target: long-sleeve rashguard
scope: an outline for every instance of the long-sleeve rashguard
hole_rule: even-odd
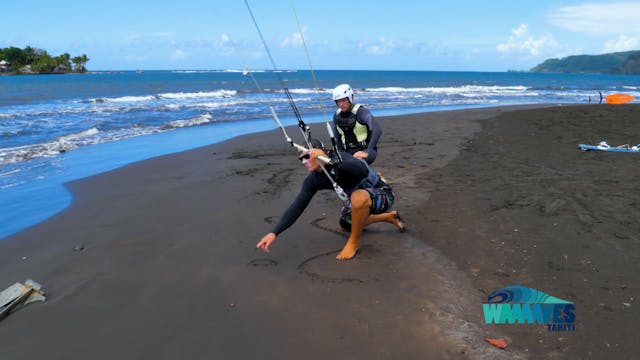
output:
[[[284,213],[272,231],[277,235],[293,225],[306,208],[317,191],[322,190],[333,190],[332,184],[324,172],[319,172],[313,171],[305,178],[300,191],[295,199]],[[368,175],[369,171],[366,165],[361,161],[349,156],[343,157],[343,162],[337,166],[327,165],[326,168],[331,173],[332,177],[345,192],[349,195],[353,192],[358,184]]]

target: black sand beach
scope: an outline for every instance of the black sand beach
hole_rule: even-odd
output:
[[[294,226],[279,236],[269,255],[255,250],[255,244],[271,227],[296,194],[306,173],[278,131],[240,137],[228,142],[153,159],[68,184],[75,198],[72,206],[55,217],[0,242],[0,287],[31,278],[43,284],[49,300],[22,308],[0,322],[0,359],[177,359],[279,359],[570,358],[634,358],[640,353],[635,333],[639,319],[637,308],[640,241],[639,155],[579,151],[577,143],[637,144],[640,140],[640,106],[564,106],[489,108],[380,118],[384,130],[375,167],[391,182],[397,197],[395,208],[400,211],[410,231],[402,234],[387,224],[374,224],[363,234],[360,251],[354,259],[343,263],[333,259],[345,240],[345,234],[336,231],[340,203],[332,192],[318,194]],[[485,325],[481,305],[492,290],[509,285],[524,285],[576,303],[576,332],[549,332],[544,325]],[[507,338],[508,348],[500,350],[483,341],[487,338]],[[72,251],[81,242],[85,250]]]

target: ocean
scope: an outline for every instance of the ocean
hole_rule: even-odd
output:
[[[398,71],[345,71],[321,70],[314,72],[319,86],[315,88],[311,71],[246,71],[239,69],[202,71],[119,71],[82,74],[23,76],[0,76],[0,230],[0,239],[46,219],[66,208],[72,201],[71,194],[63,187],[64,183],[114,169],[140,160],[215,143],[240,135],[274,129],[276,125],[268,110],[272,106],[286,125],[297,123],[282,84],[288,88],[305,122],[312,124],[313,135],[326,138],[324,127],[317,124],[331,119],[335,106],[331,98],[331,89],[342,82],[354,87],[356,102],[366,105],[376,116],[481,107],[526,104],[573,104],[598,103],[601,94],[625,93],[640,97],[640,76],[621,75],[460,72]]]

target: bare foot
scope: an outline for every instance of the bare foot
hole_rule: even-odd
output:
[[[400,232],[405,232],[406,230],[406,228],[398,211],[396,210],[392,211],[393,215],[394,213],[394,218],[392,219],[392,223],[398,228]]]
[[[336,257],[336,259],[341,260],[346,260],[350,259],[354,257],[358,249],[357,245],[347,242],[347,243],[342,250]]]

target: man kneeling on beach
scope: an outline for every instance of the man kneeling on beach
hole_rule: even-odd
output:
[[[343,208],[340,220],[340,227],[347,231],[351,230],[349,238],[343,249],[337,256],[337,260],[346,260],[354,257],[358,249],[359,239],[364,227],[370,224],[378,222],[387,222],[392,224],[402,232],[406,229],[397,211],[387,212],[393,204],[394,196],[391,187],[384,182],[365,162],[348,155],[343,155],[343,161],[338,164],[323,164],[333,180],[350,196],[347,205]],[[292,225],[302,213],[318,190],[330,190],[334,188],[331,181],[322,170],[320,157],[328,158],[319,141],[314,141],[314,148],[300,153],[298,158],[310,173],[306,178],[297,197],[281,217],[276,226],[257,243],[256,247],[268,253],[277,236]]]

